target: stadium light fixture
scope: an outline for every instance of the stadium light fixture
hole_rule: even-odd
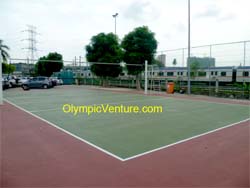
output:
[[[115,21],[115,36],[116,34],[116,19],[118,15],[118,13],[113,14],[115,15],[111,15],[114,17]]]

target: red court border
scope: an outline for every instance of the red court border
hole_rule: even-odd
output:
[[[92,186],[107,187],[188,187],[196,186],[203,187],[213,186],[218,187],[249,187],[249,121],[242,123],[239,125],[224,129],[214,133],[149,154],[136,159],[124,162],[119,161],[68,135],[40,120],[22,111],[7,103],[0,107],[1,113],[1,176],[0,183],[1,187],[84,187]]]

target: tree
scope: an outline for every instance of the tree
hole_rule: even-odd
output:
[[[54,73],[52,72],[57,72],[61,70],[63,66],[63,59],[62,55],[56,52],[52,53],[50,53],[46,56],[44,56],[40,58],[39,59],[35,66],[35,71],[36,75],[45,76],[51,77],[50,76]]]
[[[92,37],[91,40],[90,44],[86,46],[86,52],[87,50],[86,57],[87,61],[92,62],[98,62],[96,63],[91,64],[91,71],[96,75],[102,78],[103,82],[103,86],[107,86],[106,79],[109,77],[117,77],[122,72],[122,68],[120,65],[120,63],[122,59],[122,51],[120,46],[118,40],[117,36],[112,33],[107,34],[103,33],[101,33],[97,35]]]
[[[149,65],[153,63],[154,59],[154,55],[156,51],[157,47],[157,42],[154,36],[154,33],[150,31],[148,27],[147,26],[143,26],[141,27],[135,28],[132,32],[128,33],[124,38],[121,45],[125,52],[124,53],[124,62],[131,65],[127,65],[128,73],[128,74],[137,76],[136,77],[136,81],[137,89],[140,89],[140,82],[139,77],[140,73],[144,70],[144,64],[147,59]],[[142,66],[138,66],[139,63]]]
[[[176,61],[175,57],[172,63],[175,67],[177,64],[177,59]]]
[[[6,62],[9,57],[9,55],[7,51],[9,50],[9,47],[8,46],[3,44],[3,40],[0,39],[0,51],[3,62]]]
[[[0,40],[0,52],[1,58],[0,58],[3,62],[2,63],[2,72],[8,74],[13,73],[15,70],[15,66],[11,65],[6,63],[9,57],[10,57],[8,53],[9,48],[8,46],[3,44],[3,40]]]
[[[152,64],[154,64],[158,66],[160,68],[165,67],[165,64],[163,62],[156,59],[155,58],[152,62]]]
[[[10,74],[14,72],[15,70],[15,66],[10,64],[4,63],[2,63],[2,72],[6,74]]]
[[[201,68],[199,66],[199,62],[197,61],[192,61],[194,62],[190,62],[190,76],[194,78],[197,77],[199,68]]]

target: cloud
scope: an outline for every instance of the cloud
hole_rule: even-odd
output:
[[[185,32],[187,29],[186,25],[180,22],[177,23],[173,25],[173,26],[176,31],[181,32]]]
[[[205,18],[214,17],[219,17],[221,13],[221,9],[217,8],[219,7],[213,6],[210,5],[210,6],[206,8],[206,9],[199,13],[194,16],[197,18],[202,18],[207,17]]]
[[[217,19],[220,21],[228,21],[232,20],[236,18],[236,15],[232,13],[227,13],[229,14],[222,15]]]
[[[205,8],[206,9],[201,12],[201,11],[195,15],[195,18],[200,19],[207,18],[211,18],[216,19],[216,20],[221,22],[224,21],[229,21],[236,18],[236,15],[230,12],[226,12],[226,10],[224,9],[222,9],[214,5],[209,5],[209,6]]]
[[[157,19],[160,15],[159,11],[157,11],[156,7],[155,7],[148,1],[134,1],[128,6],[124,12],[124,17],[128,19],[130,19],[136,22],[145,21],[151,21]]]

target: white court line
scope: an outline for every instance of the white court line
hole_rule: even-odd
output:
[[[247,118],[247,119],[231,124],[230,124],[226,126],[215,129],[211,131],[209,131],[205,133],[200,134],[189,138],[178,141],[174,143],[151,150],[137,155],[135,155],[131,157],[125,158],[124,161],[127,161],[133,159],[149,154],[160,150],[165,149],[172,146],[185,142],[189,141],[196,138],[210,134],[216,132],[220,130],[234,126],[240,123],[242,123],[250,120],[250,118]]]
[[[16,101],[17,98],[19,100],[24,98],[20,97],[3,97],[7,99],[7,100],[11,100],[18,103],[18,105],[27,104],[31,104],[31,103],[33,104],[42,103],[38,101],[37,102],[35,101],[25,102],[21,102],[21,103]],[[68,98],[77,97],[86,99],[86,97],[92,96],[93,98],[93,93],[92,95],[90,94],[91,95],[79,96],[80,95],[74,96],[64,96],[66,95],[57,96],[57,98],[59,97]],[[114,98],[114,96],[106,95],[108,96],[102,96],[104,100],[105,99]],[[25,97],[25,99],[41,99],[41,96],[40,98],[38,97],[33,98]],[[126,94],[128,95],[116,95],[119,96],[124,97],[131,96],[131,94]],[[50,97],[48,96],[43,96],[46,97]]]
[[[126,158],[122,158],[100,147],[95,145],[92,143],[69,132],[50,122],[34,114],[15,104],[6,99],[4,99],[5,101],[19,109],[41,120],[58,129],[87,144],[107,154],[108,155],[113,157],[123,162],[131,160],[157,151],[162,150],[175,145],[180,144],[184,142],[190,141],[190,140],[204,136],[230,127],[235,126],[239,124],[250,120],[250,118],[248,118],[244,120],[221,127],[208,132],[197,135],[186,139],[184,139],[174,143],[160,147],[146,152],[136,155]]]
[[[212,104],[229,105],[248,106],[245,104],[237,104],[223,103],[208,101],[200,100],[196,100],[190,99],[192,100],[186,99],[180,99],[182,101],[190,101],[192,104],[192,102],[196,103],[197,101],[197,103],[202,102]],[[110,103],[106,103],[92,104],[86,104],[89,105],[100,105],[105,104],[103,105],[108,104],[118,104],[122,103],[124,104],[132,102],[148,101],[147,100],[147,99],[143,100],[138,100],[126,101],[122,101]],[[35,110],[29,111],[32,112],[37,112],[52,111],[59,110],[62,108],[58,109],[60,108],[53,108],[49,109]],[[177,98],[171,97],[164,97],[160,96],[159,98],[151,99],[150,98],[149,102],[151,101],[164,99],[166,100],[170,100],[174,99],[174,100]],[[22,104],[27,104],[25,103],[18,103],[19,105]],[[172,111],[177,111],[175,110],[169,110],[169,112]],[[129,95],[123,95],[126,96],[131,96]],[[178,101],[179,99],[179,98],[177,99]],[[145,96],[148,97],[150,96]],[[31,103],[33,103],[32,101]],[[250,106],[249,107],[250,109]]]
[[[183,101],[198,102],[203,102],[211,104],[215,104],[230,105],[236,105],[243,106],[247,106],[249,105],[250,108],[250,102],[249,104],[244,104],[230,103],[226,103],[231,101],[225,101],[225,103],[221,102],[211,101],[206,101],[206,99],[202,99],[196,98],[198,99],[192,98],[194,99],[190,98],[191,99],[187,98],[177,98],[172,96],[168,96],[169,99],[174,99],[178,101],[179,100]]]
[[[67,134],[68,134],[73,137],[87,144],[88,144],[93,147],[109,155],[110,156],[111,156],[121,161],[123,161],[125,160],[119,157],[120,156],[115,155],[112,153],[99,147],[88,141],[73,134],[68,131],[61,128],[55,124],[48,121],[32,113],[17,105],[11,102],[6,99],[4,99],[5,101],[19,109],[35,117],[40,120],[41,120],[46,123],[62,131]]]
[[[142,99],[144,100],[135,100],[127,101],[129,100],[116,102],[107,103],[91,104],[85,104],[85,106],[88,105],[92,105],[90,106],[96,105],[100,105],[104,104],[102,105],[111,104],[124,104],[132,102],[138,102],[149,101],[146,99]],[[63,108],[52,108],[50,109],[35,110],[29,111],[33,113],[33,112],[37,112],[50,111],[59,110]],[[152,99],[148,102],[152,101],[166,99],[164,100],[168,100],[169,99],[161,98],[154,98],[156,99]]]
[[[62,109],[60,108],[50,108],[52,109],[48,109],[36,110],[32,110],[29,112],[34,113],[39,112],[50,111],[54,111]]]

